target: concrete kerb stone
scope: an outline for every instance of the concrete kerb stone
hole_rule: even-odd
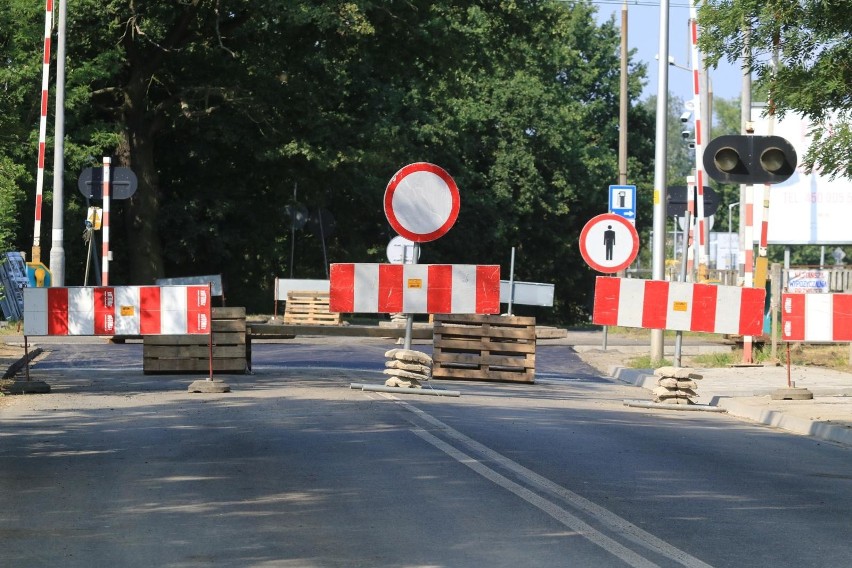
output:
[[[730,416],[781,429],[792,433],[809,436],[822,440],[848,445],[852,445],[852,429],[846,427],[795,416],[776,410],[757,407],[742,400],[743,392],[729,395],[713,393],[711,407],[721,408]],[[656,378],[650,370],[624,368],[618,365],[610,368],[610,376],[622,382],[651,391],[656,387]],[[662,405],[649,402],[649,405],[641,405],[641,407],[664,408],[674,407],[676,405]],[[768,396],[773,389],[766,389],[766,392],[755,392],[753,396]],[[826,391],[826,395],[837,394]]]

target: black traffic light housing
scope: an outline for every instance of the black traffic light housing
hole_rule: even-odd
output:
[[[706,172],[713,179],[722,183],[749,184],[774,184],[783,182],[793,175],[797,164],[797,154],[791,143],[781,136],[743,135],[724,135],[716,138],[709,142],[703,154],[703,164]]]

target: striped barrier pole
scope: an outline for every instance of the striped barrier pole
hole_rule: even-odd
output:
[[[40,262],[40,239],[42,211],[46,142],[47,115],[49,94],[49,75],[51,51],[51,39],[53,8],[53,0],[46,0],[45,11],[44,40],[43,62],[41,92],[41,105],[39,131],[37,172],[36,185],[35,208],[34,235],[31,261],[35,263]]]
[[[102,277],[101,286],[108,286],[109,260],[109,235],[110,213],[110,174],[111,158],[103,157],[103,178],[102,187],[103,201],[102,224]]]
[[[700,78],[702,71],[702,60],[697,44],[698,40],[697,9],[694,3],[690,5],[690,32],[693,81],[693,109],[695,125],[695,155],[696,159],[695,182],[697,188],[696,209],[695,213],[696,223],[698,256],[699,272],[696,281],[702,281],[706,279],[707,258],[707,245],[705,236],[706,228],[704,193],[703,148],[705,143],[703,139],[703,123],[701,99]]]

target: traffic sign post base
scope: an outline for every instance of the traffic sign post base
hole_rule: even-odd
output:
[[[778,389],[771,394],[771,400],[809,400],[813,399],[813,393],[806,388],[796,387],[790,387]]]

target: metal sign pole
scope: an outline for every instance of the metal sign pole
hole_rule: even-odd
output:
[[[413,314],[406,314],[406,322],[404,343],[403,347],[407,350],[411,349],[412,336],[413,330],[413,321],[414,317]],[[415,264],[418,262],[419,254],[419,243],[415,242],[412,248],[412,255],[411,264]]]

